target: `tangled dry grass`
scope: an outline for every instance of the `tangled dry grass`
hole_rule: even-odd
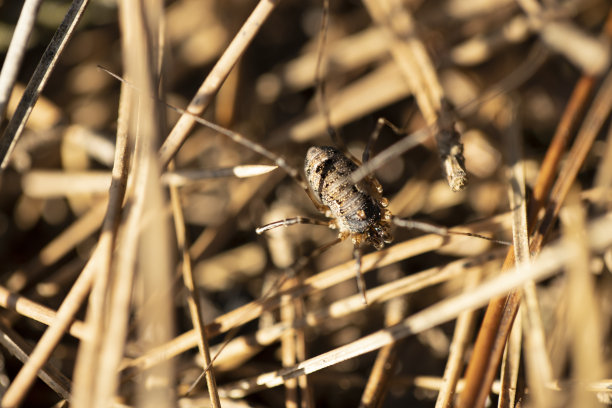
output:
[[[0,78],[0,111],[6,112],[0,147],[2,167],[0,221],[1,256],[0,323],[2,406],[123,406],[456,407],[597,407],[611,403],[612,226],[611,211],[612,162],[610,45],[612,22],[610,3],[604,0],[556,2],[515,1],[399,0],[330,1],[328,29],[321,31],[324,2],[287,0],[223,1],[204,0],[92,2],[44,1],[0,2],[3,46],[4,61]],[[320,55],[329,119],[358,158],[382,116],[402,129],[402,135],[383,128],[371,164],[395,215],[513,242],[510,248],[472,237],[428,234],[396,228],[394,245],[363,255],[368,304],[364,306],[355,286],[352,246],[347,241],[322,252],[316,249],[335,238],[333,230],[304,224],[255,235],[256,226],[300,214],[323,219],[298,185],[268,159],[195,119],[195,114],[264,146],[299,170],[308,146],[331,144],[318,98],[317,61]],[[440,169],[440,154],[431,134],[449,123],[461,133],[470,185],[453,193]],[[124,76],[122,83],[99,67]],[[168,109],[166,102],[189,111]]]

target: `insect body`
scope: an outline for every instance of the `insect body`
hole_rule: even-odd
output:
[[[315,146],[308,149],[304,168],[307,182],[318,200],[328,208],[326,215],[333,219],[331,226],[339,230],[340,238],[344,239],[350,236],[354,245],[359,246],[363,242],[370,244],[377,249],[381,249],[385,243],[392,242],[391,227],[391,212],[387,209],[388,200],[382,196],[382,187],[375,179],[368,177],[355,184],[351,183],[350,176],[358,167],[356,163],[335,148],[326,146],[320,147]]]
[[[304,167],[307,185],[303,186],[313,202],[331,221],[327,222],[303,217],[297,217],[278,221],[261,227],[256,230],[259,234],[273,228],[301,223],[324,225],[339,231],[338,242],[350,237],[354,247],[354,252],[357,282],[364,303],[367,303],[365,292],[365,285],[361,271],[361,244],[369,244],[378,250],[383,248],[386,243],[392,242],[391,226],[392,218],[391,212],[387,209],[388,201],[382,194],[382,188],[379,182],[371,176],[367,176],[355,183],[351,181],[351,176],[359,167],[358,163],[334,147],[324,146],[315,146],[308,149]]]

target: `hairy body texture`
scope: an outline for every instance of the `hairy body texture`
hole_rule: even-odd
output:
[[[323,146],[314,146],[308,150],[305,162],[305,173],[307,181],[316,198],[329,209],[327,216],[335,220],[335,225],[344,239],[350,236],[355,246],[365,242],[379,249],[393,240],[390,230],[391,224],[391,213],[387,208],[388,200],[382,196],[382,187],[375,179],[368,177],[355,184],[350,181],[350,175],[358,168],[358,164],[333,147]]]

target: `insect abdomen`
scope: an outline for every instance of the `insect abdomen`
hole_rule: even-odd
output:
[[[355,184],[350,183],[349,175],[358,168],[356,164],[335,148],[325,146],[321,147],[315,146],[309,149],[306,157],[305,170],[307,180],[311,188],[324,205],[329,208],[333,216],[337,221],[340,230],[353,234],[364,233],[371,225],[379,222],[381,218],[381,209],[378,202],[372,195],[372,188],[366,181]]]

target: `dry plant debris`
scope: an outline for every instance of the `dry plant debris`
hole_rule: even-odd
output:
[[[0,81],[1,138],[0,219],[0,406],[149,407],[153,406],[420,407],[600,407],[612,402],[612,274],[612,72],[612,8],[607,0],[557,2],[433,0],[299,1],[295,0],[217,1],[198,0],[97,2],[92,1],[0,2],[3,60]],[[309,146],[333,144],[327,129],[330,124],[357,158],[376,132],[371,159],[350,177],[355,181],[373,173],[381,183],[393,215],[513,242],[510,248],[474,237],[430,234],[395,227],[395,242],[380,251],[366,250],[362,259],[368,305],[363,304],[354,282],[355,263],[349,241],[328,247],[336,232],[317,225],[296,225],[256,235],[257,226],[296,215],[324,220],[289,172],[302,167]],[[124,82],[112,77],[104,69],[122,75]]]

